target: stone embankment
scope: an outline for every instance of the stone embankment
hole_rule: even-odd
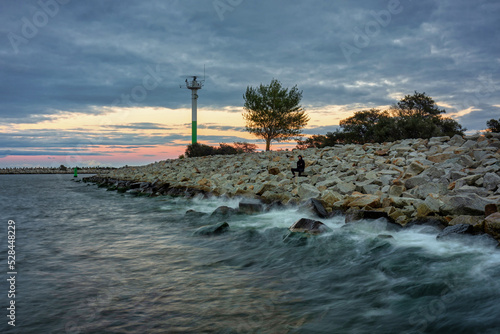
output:
[[[344,212],[348,222],[358,219],[383,217],[402,226],[410,224],[430,223],[444,227],[469,225],[466,233],[489,233],[500,241],[500,134],[489,133],[485,135],[442,137],[423,139],[411,139],[381,144],[345,145],[316,149],[252,153],[230,156],[216,156],[169,160],[139,167],[122,168],[98,175],[88,180],[108,185],[119,190],[154,195],[192,193],[198,192],[231,197],[236,196],[257,198],[267,203],[299,204],[312,198],[320,201],[329,213]],[[295,167],[298,155],[302,155],[306,163],[306,177],[293,178],[289,168]]]

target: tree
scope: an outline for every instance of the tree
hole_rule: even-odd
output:
[[[256,151],[257,147],[257,145],[245,142],[237,142],[233,143],[233,145],[236,149],[244,153],[252,153]]]
[[[270,150],[271,141],[285,141],[300,137],[301,132],[309,120],[309,118],[300,104],[302,97],[302,91],[298,90],[297,86],[292,87],[292,89],[282,88],[281,83],[274,78],[268,86],[262,85],[256,88],[248,87],[243,97],[245,101],[243,117],[246,122],[246,130],[256,136],[265,140],[266,144],[266,151]]]
[[[371,142],[375,141],[374,134],[375,127],[381,117],[385,117],[381,111],[377,109],[372,109],[368,110],[365,110],[353,113],[354,115],[346,119],[340,121],[340,126],[342,130],[346,135],[345,139],[353,143],[362,143]]]
[[[494,119],[490,119],[492,120],[487,121],[488,131],[494,132],[496,133],[500,133],[500,119],[496,120]]]
[[[394,108],[395,113],[396,111],[396,116],[403,117],[421,116],[422,117],[436,116],[446,112],[445,110],[439,109],[431,97],[426,96],[425,92],[423,93],[419,93],[415,91],[414,95],[407,95],[398,102]]]
[[[341,143],[353,143],[382,142],[413,138],[428,138],[440,136],[452,136],[456,134],[463,135],[466,130],[457,121],[442,116],[445,110],[439,109],[432,98],[422,93],[415,92],[413,96],[407,95],[396,104],[389,111],[382,111],[378,109],[372,109],[355,112],[353,116],[340,121],[341,130],[334,133],[329,133],[325,136],[317,136],[298,142],[300,147],[318,147],[331,146]]]

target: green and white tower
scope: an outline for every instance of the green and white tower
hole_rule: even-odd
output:
[[[192,76],[188,78],[193,79],[191,80],[185,79],[186,88],[191,90],[192,94],[192,144],[198,143],[197,142],[197,102],[198,96],[197,91],[202,88],[205,80],[197,80],[197,76]]]

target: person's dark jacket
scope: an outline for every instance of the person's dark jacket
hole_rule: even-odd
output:
[[[299,159],[297,162],[297,169],[300,171],[304,171],[305,169],[305,161],[303,159]]]

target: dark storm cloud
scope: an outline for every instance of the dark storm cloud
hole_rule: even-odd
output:
[[[319,1],[199,1],[191,0],[134,2],[113,0],[105,1],[32,0],[23,2],[3,1],[0,5],[0,115],[2,123],[34,122],[32,117],[48,117],[61,111],[92,113],[105,112],[101,107],[118,106],[160,106],[176,108],[190,106],[189,91],[179,88],[187,74],[202,75],[205,64],[208,76],[198,103],[215,108],[243,105],[242,95],[247,86],[269,83],[275,77],[288,87],[296,84],[303,92],[303,104],[319,107],[331,104],[363,104],[368,106],[387,105],[397,102],[391,94],[412,94],[415,90],[424,93],[461,111],[465,104],[476,103],[478,112],[460,119],[468,129],[483,129],[487,118],[499,110],[493,105],[499,105],[500,3],[495,0],[470,0],[416,1],[407,0]],[[478,100],[476,90],[486,83],[481,79],[491,75],[485,94]],[[226,6],[217,8],[214,4],[223,2]]]

